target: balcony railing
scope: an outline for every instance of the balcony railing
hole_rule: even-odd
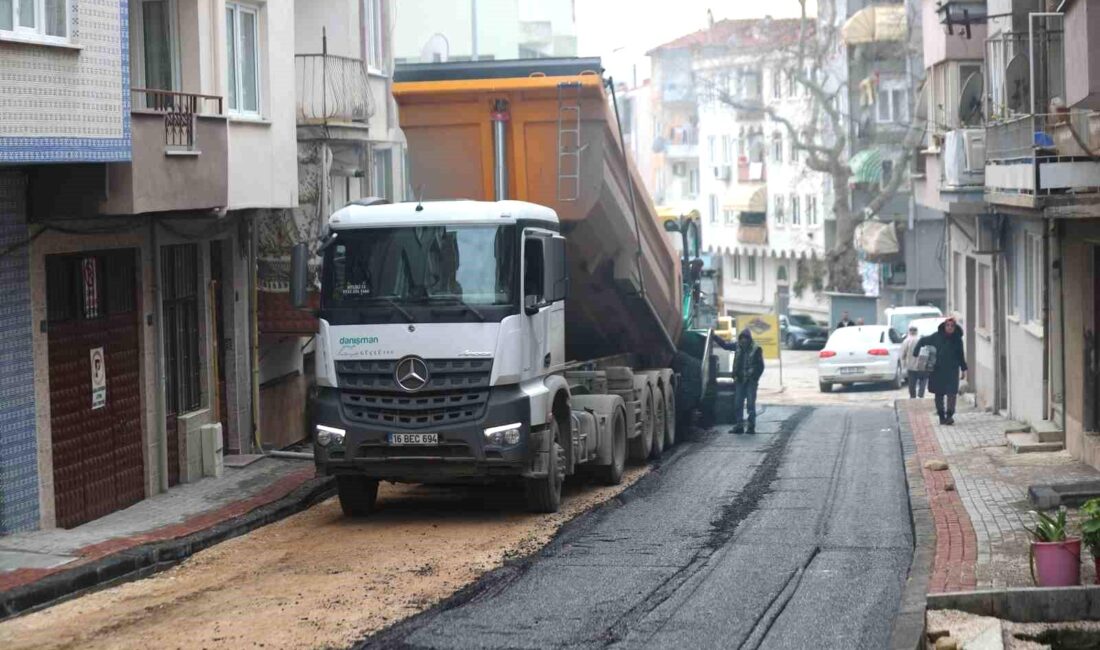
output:
[[[375,111],[365,64],[359,59],[326,54],[297,54],[295,58],[297,89],[297,114],[299,123],[362,122],[368,121]]]
[[[990,193],[1025,195],[1032,198],[1057,195],[1068,196],[1079,193],[1100,191],[1100,113],[1092,111],[1061,111],[1063,112],[1027,115],[988,125],[986,129],[987,147],[985,177],[987,200]]]
[[[1000,34],[986,41],[987,80],[986,89],[986,114],[991,121],[1000,121],[1022,113],[1049,111],[1049,102],[1056,97],[1065,97],[1065,67],[1061,18],[1053,16],[1046,19],[1049,23],[1037,19],[1033,33],[1013,32]]]
[[[131,88],[133,107],[164,114],[164,143],[167,149],[193,150],[196,144],[195,131],[195,115],[223,115],[223,98],[218,96],[145,88]]]

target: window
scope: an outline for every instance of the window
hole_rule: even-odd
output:
[[[756,282],[756,259],[755,255],[750,255],[747,259],[747,280],[750,282]]]
[[[199,354],[199,265],[198,245],[194,244],[164,246],[161,250],[161,290],[165,356],[166,360],[166,411],[179,414],[199,408],[201,402],[200,385],[201,362]]]
[[[708,155],[710,163],[717,163],[718,159],[717,144],[717,140],[715,136],[708,136]]]
[[[962,253],[956,252],[953,255],[952,273],[950,278],[952,287],[952,309],[959,312],[964,302],[963,284],[965,275]]]
[[[69,32],[68,0],[0,0],[0,31],[13,33],[19,36],[47,42],[55,42],[67,40]]]
[[[792,194],[790,200],[790,216],[792,225],[800,225],[801,221],[800,206],[800,199],[798,195]]]
[[[732,151],[732,146],[731,137],[727,135],[721,135],[721,162],[724,164],[729,164]]]
[[[773,99],[780,99],[782,96],[782,87],[781,70],[775,70],[773,74],[772,83],[772,95]]]
[[[793,137],[788,140],[788,148],[787,159],[791,164],[795,164],[800,161],[798,161],[798,153],[796,149],[796,142]]]
[[[712,194],[709,197],[709,214],[711,223],[717,223],[719,210],[718,203],[718,199],[716,195]]]
[[[545,273],[543,240],[538,237],[527,237],[524,243],[524,299],[533,298],[536,305],[544,303],[545,286]]]
[[[695,198],[698,194],[700,190],[700,179],[699,170],[695,168],[690,169],[688,174],[689,182],[689,198]]]
[[[991,266],[984,264],[979,264],[978,269],[978,279],[977,296],[978,304],[977,327],[987,332],[991,331],[990,321],[990,317],[992,310],[991,300],[992,290],[992,277]]]
[[[137,32],[135,36],[141,46],[139,64],[140,85],[148,89],[173,90],[178,87],[178,78],[176,54],[175,0],[143,0],[137,6],[138,14],[135,18]],[[147,96],[146,101],[149,108],[163,108],[168,101],[164,96]]]
[[[782,194],[774,197],[774,220],[777,225],[783,225],[785,221],[784,208],[784,202]]]
[[[226,3],[227,67],[228,105],[231,113],[259,115],[260,111],[259,88],[259,49],[258,9],[238,3]]]
[[[806,219],[807,225],[812,226],[817,225],[817,197],[813,195],[806,195]]]
[[[876,99],[877,111],[877,122],[882,123],[894,123],[903,124],[909,122],[907,95],[905,88],[894,85],[884,85],[879,88]]]
[[[739,253],[734,253],[732,260],[732,268],[731,275],[734,280],[741,280],[741,259]]]
[[[757,132],[749,134],[749,156],[750,162],[757,163],[763,163],[765,154],[765,145],[762,133]]]
[[[378,148],[373,151],[373,190],[374,196],[384,198],[391,201],[395,200],[394,194],[393,173],[392,150],[388,148]]]
[[[783,160],[783,144],[782,137],[779,133],[772,135],[772,161],[776,163],[781,163]]]
[[[790,70],[787,74],[788,90],[788,96],[792,98],[796,96],[797,88],[797,84],[796,75],[794,70]]]
[[[785,265],[780,265],[777,269],[776,278],[777,284],[783,285],[787,284],[789,280],[787,268]]]
[[[1041,322],[1042,318],[1043,267],[1043,250],[1041,237],[1027,232],[1025,236],[1025,254],[1024,275],[1022,279],[1024,284],[1025,322]]]
[[[742,71],[741,82],[741,91],[742,99],[747,100],[760,100],[762,95],[761,82],[761,75],[759,71],[753,70]]]

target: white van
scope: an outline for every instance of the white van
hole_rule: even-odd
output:
[[[885,324],[901,335],[906,334],[911,321],[928,318],[939,318],[943,317],[942,311],[938,308],[930,305],[922,306],[890,307],[885,310]]]

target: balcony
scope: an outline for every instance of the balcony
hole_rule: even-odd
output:
[[[296,54],[295,58],[297,109],[298,125],[359,124],[363,126],[374,115],[374,99],[371,92],[368,73],[364,64],[360,59],[326,54]]]
[[[692,127],[675,127],[671,129],[670,138],[664,144],[664,154],[670,159],[694,159],[698,158],[698,135],[696,130]]]
[[[225,207],[228,202],[228,128],[222,97],[160,90],[132,88],[132,162],[111,164],[107,171],[107,196],[99,205],[100,214],[134,214],[171,211],[206,210]]]
[[[1100,191],[1100,164],[1093,154],[1100,151],[1100,113],[1093,111],[1065,111],[1056,113],[1026,115],[986,126],[985,197],[991,203],[1036,209],[1071,202],[1083,194],[1095,194]]]

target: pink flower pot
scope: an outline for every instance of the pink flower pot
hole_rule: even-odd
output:
[[[1038,586],[1045,587],[1075,586],[1080,584],[1080,571],[1081,539],[1069,539],[1061,542],[1031,542],[1032,577]]]

